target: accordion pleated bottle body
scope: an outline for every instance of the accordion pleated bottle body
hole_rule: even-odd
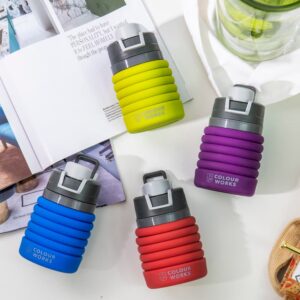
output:
[[[234,88],[232,101],[228,98],[217,98],[215,104],[212,117],[210,120],[210,126],[205,128],[195,173],[195,185],[199,187],[232,194],[247,196],[252,196],[255,192],[258,180],[260,164],[262,157],[264,137],[261,135],[264,113],[264,107],[260,105],[253,103],[255,95],[254,89],[246,86],[237,85]]]
[[[139,25],[135,24],[127,24],[119,29],[117,33],[117,41],[113,43],[108,47],[108,51],[112,65],[114,87],[122,112],[125,124],[129,132],[134,133],[154,129],[174,122],[184,117],[184,111],[181,99],[171,70],[168,61],[164,60],[158,44],[154,34],[150,32],[143,32]]]
[[[99,161],[85,155],[78,155],[75,162],[68,162],[64,170],[54,170],[51,175],[43,196],[39,197],[32,214],[20,246],[19,253],[25,258],[30,261],[46,268],[66,273],[72,273],[76,272],[80,265],[89,239],[95,218],[94,211],[100,187],[95,180],[96,172],[99,166]],[[78,163],[81,160],[95,165],[93,170]]]
[[[197,164],[196,177],[196,182],[199,186],[223,192],[249,196],[253,195],[255,192],[260,165],[260,161],[262,157],[263,145],[262,145],[264,138],[260,135],[226,128],[222,128],[210,126],[206,128],[202,140],[201,151],[199,154],[199,160]]]
[[[45,267],[51,269],[67,273],[72,273],[76,272],[80,264],[93,226],[93,222],[95,218],[94,214],[82,212],[57,204],[43,197],[39,197],[37,205],[35,205],[31,218],[22,241],[22,245],[20,249],[20,254],[25,258],[35,263]]]
[[[187,217],[187,218],[161,225],[154,226],[150,228],[140,228],[136,230],[138,250],[140,254],[140,258],[142,262],[142,267],[147,285],[151,288],[159,288],[184,283],[204,277],[207,273],[206,262],[197,226],[193,217]]]
[[[169,182],[164,171],[160,171],[154,173],[146,174],[144,178],[144,196],[138,197],[134,200],[137,217],[137,223],[138,227],[136,231],[138,249],[146,283],[149,288],[160,288],[179,284],[202,278],[207,274],[206,260],[200,239],[199,229],[196,223],[195,218],[191,216],[182,188],[171,189]]]

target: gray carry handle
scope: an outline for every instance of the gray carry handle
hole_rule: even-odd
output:
[[[150,173],[144,174],[143,178],[143,182],[146,183],[147,183],[149,179],[151,179],[159,177],[164,177],[162,178],[167,179],[167,176],[165,171],[161,170],[159,171],[152,172]]]
[[[82,153],[81,153],[77,155],[74,161],[75,163],[79,163],[79,161],[84,161],[89,163],[93,165],[94,165],[94,167],[90,178],[94,178],[100,166],[100,164],[98,160],[89,156],[86,155]]]

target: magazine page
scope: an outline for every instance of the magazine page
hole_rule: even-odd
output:
[[[24,48],[20,45],[21,50],[6,57],[0,63],[0,74],[8,94],[4,102],[12,102],[18,116],[42,167],[45,168],[57,161],[72,154],[125,131],[125,127],[120,112],[120,108],[113,89],[110,63],[106,49],[109,44],[114,41],[114,31],[125,22],[142,23],[150,32],[156,29],[141,0],[116,0],[112,1],[102,0],[64,1],[54,0],[34,1],[28,1],[31,6],[30,20],[39,26],[39,37],[44,40]],[[190,97],[185,89],[183,81],[174,63],[162,41],[161,47],[173,70],[183,101],[188,101]],[[25,38],[26,42],[31,41],[37,41],[37,34],[33,39]],[[25,34],[30,35],[30,24],[25,25],[28,29]],[[16,27],[17,37],[19,34]]]
[[[20,147],[16,136],[1,105],[0,102],[0,190],[1,190],[31,175],[31,172],[27,163],[24,157],[24,155]],[[1,92],[0,94],[0,100],[1,98]]]
[[[10,101],[2,104],[3,100],[8,98],[8,95],[2,82],[0,79],[0,190],[1,190],[31,175],[32,172],[37,172],[41,171],[41,167],[19,119]],[[19,42],[17,39],[15,29],[15,23],[22,24],[24,19],[32,12],[29,7],[25,2],[19,7],[15,2],[17,1],[10,1],[0,0],[0,59],[20,49]]]
[[[0,127],[0,139],[3,146],[0,150],[0,190],[29,176],[33,173],[41,172],[42,167],[35,153],[12,102],[4,84],[0,78],[0,115],[1,122]],[[33,17],[32,11],[27,1],[13,0],[0,0],[0,60],[17,51],[36,42],[55,35],[56,33],[52,25],[45,30],[41,28]],[[45,20],[50,18],[46,15]],[[34,1],[36,4],[40,1]]]
[[[42,173],[17,183],[17,184],[4,190],[0,191],[0,233],[11,231],[21,228],[26,227],[33,209],[38,197],[42,195],[52,171],[55,168],[64,168],[67,161],[72,161],[75,155],[59,162]],[[123,188],[110,142],[106,140],[106,142],[96,145],[82,152],[97,159],[100,163],[100,168],[98,172],[97,182],[101,185],[100,193],[97,202],[97,206],[104,206],[119,203],[125,201],[125,196]]]

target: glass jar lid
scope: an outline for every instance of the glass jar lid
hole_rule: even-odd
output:
[[[289,11],[300,7],[300,0],[240,0],[243,2],[254,8],[265,11],[270,12],[278,12]]]

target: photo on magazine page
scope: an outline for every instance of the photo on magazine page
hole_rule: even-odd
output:
[[[126,2],[123,0],[49,0],[52,5],[55,12],[64,30],[69,30],[77,27],[87,23],[112,12],[126,5]]]
[[[64,169],[67,162],[74,160],[76,154],[64,160],[59,162],[42,173],[30,177],[20,182],[15,185],[4,190],[0,191],[0,233],[8,232],[11,231],[26,227],[38,197],[42,195],[54,168]],[[125,201],[125,195],[111,145],[109,140],[100,144],[94,146],[81,152],[97,159],[100,164],[96,181],[101,185],[100,192],[97,202],[97,207],[105,206],[118,203]]]
[[[56,33],[49,18],[44,6],[40,0],[0,0],[0,59],[27,46],[56,35]]]
[[[7,119],[2,107],[0,106],[0,191],[5,188],[25,178],[31,176],[31,172],[21,151],[14,133]]]

